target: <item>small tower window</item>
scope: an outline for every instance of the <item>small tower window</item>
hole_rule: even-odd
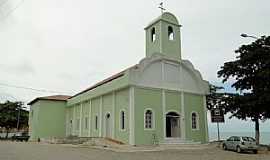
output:
[[[169,40],[174,40],[174,34],[173,29],[170,25],[168,28],[168,36]]]
[[[156,39],[156,37],[155,28],[152,28],[151,33],[151,40],[153,43]]]

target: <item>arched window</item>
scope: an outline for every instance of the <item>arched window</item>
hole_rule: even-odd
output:
[[[88,129],[88,117],[85,117],[85,119],[84,126],[85,124],[84,129]]]
[[[95,116],[95,130],[99,129],[98,128],[98,116]]]
[[[79,130],[80,128],[80,119],[78,119],[80,118],[76,119],[76,130]]]
[[[145,129],[152,129],[153,127],[153,112],[150,110],[146,110],[145,113]]]
[[[174,40],[174,34],[173,29],[170,25],[168,28],[168,36],[169,40]]]
[[[153,43],[156,39],[156,37],[155,28],[152,28],[151,31],[151,40]]]
[[[122,111],[120,113],[120,128],[121,130],[125,130],[125,113],[126,112]]]
[[[198,129],[198,116],[194,111],[191,115],[191,120],[192,124],[190,125],[192,125],[192,129]]]

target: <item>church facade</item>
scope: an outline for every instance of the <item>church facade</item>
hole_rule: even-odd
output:
[[[132,145],[145,145],[180,142],[181,143],[204,143],[208,142],[207,112],[206,107],[206,96],[209,91],[209,83],[203,79],[201,75],[188,60],[181,59],[181,52],[180,25],[176,17],[172,13],[165,12],[159,17],[155,19],[145,28],[146,38],[146,57],[142,59],[139,63],[100,82],[73,96],[68,98],[65,103],[64,124],[58,124],[65,126],[65,134],[62,136],[95,137],[104,137]],[[30,133],[36,133],[32,130],[30,125]],[[31,106],[31,110],[34,110],[34,106]],[[53,113],[50,118],[53,119]]]

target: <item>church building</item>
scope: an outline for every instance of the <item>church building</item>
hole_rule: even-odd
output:
[[[29,120],[31,139],[44,138],[76,136],[81,137],[99,137],[111,139],[127,144],[134,145],[169,144],[172,143],[204,143],[208,142],[208,131],[206,101],[206,96],[209,92],[209,83],[203,79],[199,71],[195,69],[191,62],[181,58],[181,39],[180,30],[181,26],[175,16],[168,12],[164,12],[145,27],[146,48],[145,52],[146,56],[137,64],[106,79],[70,97],[64,96],[39,97],[29,103],[31,107]],[[47,121],[39,126],[39,120],[46,119]],[[50,127],[55,124],[54,131]],[[38,125],[39,130],[35,129]],[[44,116],[50,116],[45,119]],[[53,112],[54,108],[57,112]],[[51,132],[47,132],[49,128]]]

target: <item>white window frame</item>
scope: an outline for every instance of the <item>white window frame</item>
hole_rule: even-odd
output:
[[[122,132],[126,131],[127,126],[126,128],[126,120],[127,122],[126,118],[127,120],[126,116],[127,118],[126,111],[125,109],[121,109],[119,112],[119,131],[123,131]],[[124,112],[124,129],[122,129],[122,114],[120,113]]]
[[[191,128],[194,132],[195,131],[199,130],[200,126],[199,128],[199,116],[198,112],[194,111],[192,111],[190,115],[191,123]],[[192,128],[192,116],[193,112],[196,116],[196,128]]]
[[[151,108],[145,108],[143,114],[144,120],[143,124],[144,126],[144,130],[155,130],[155,114],[153,109]],[[148,111],[149,109],[152,113],[152,125],[151,123],[152,127],[153,128],[145,128],[145,121],[146,115],[146,111]]]

